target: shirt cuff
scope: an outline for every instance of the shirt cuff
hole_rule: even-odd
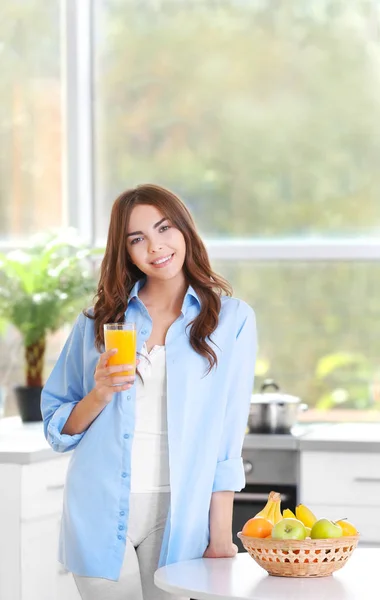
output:
[[[47,430],[47,441],[56,452],[65,452],[74,449],[82,438],[85,432],[73,435],[63,434],[61,432],[73,409],[77,403],[75,402],[65,402],[55,412],[50,421]]]
[[[216,469],[213,487],[213,492],[220,491],[241,491],[245,485],[245,476],[242,457],[237,458],[233,458],[218,462]]]

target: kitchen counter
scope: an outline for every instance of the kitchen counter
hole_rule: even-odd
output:
[[[252,449],[263,450],[298,450],[301,437],[305,436],[310,431],[312,426],[308,424],[304,425],[299,424],[292,427],[292,434],[253,434],[247,433],[244,442],[244,448],[248,450]]]
[[[292,430],[292,435],[246,434],[244,442],[244,449],[317,451],[332,452],[380,452],[380,424],[360,424],[349,423],[345,424],[297,424]],[[48,444],[44,436],[42,422],[23,424],[19,417],[0,418],[0,463],[6,463],[27,464],[62,457],[61,453],[54,452]]]
[[[341,424],[328,424],[312,426],[311,430],[299,438],[299,450],[315,451],[332,452],[336,451],[341,452],[380,452],[380,423],[343,423]]]
[[[42,422],[23,424],[20,417],[9,417],[0,419],[0,463],[27,464],[62,457],[62,454],[53,451],[47,442],[44,436]]]
[[[292,428],[292,435],[256,434],[246,434],[243,448],[250,449],[267,449],[290,450],[336,452],[380,452],[380,424],[355,423],[329,424],[303,424],[299,423]]]

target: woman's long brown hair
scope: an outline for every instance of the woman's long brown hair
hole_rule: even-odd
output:
[[[86,316],[95,320],[95,346],[102,353],[104,345],[103,324],[111,322],[123,322],[130,292],[137,281],[146,275],[132,263],[127,250],[126,238],[131,212],[135,206],[141,204],[155,206],[183,235],[187,244],[183,269],[187,283],[193,287],[199,297],[201,306],[199,315],[191,322],[190,343],[194,350],[209,361],[208,373],[217,363],[217,355],[208,343],[218,324],[221,302],[220,298],[223,292],[229,296],[233,293],[228,282],[212,271],[206,249],[197,231],[192,216],[184,204],[174,193],[158,185],[144,184],[123,192],[115,201],[112,208],[106,248],[102,264],[93,313],[85,312]]]

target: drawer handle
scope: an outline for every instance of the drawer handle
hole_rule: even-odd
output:
[[[380,478],[362,477],[357,477],[353,480],[359,483],[380,483]]]
[[[268,495],[267,494],[255,493],[241,492],[237,492],[236,494],[235,492],[235,501],[240,502],[264,502],[268,499]]]
[[[268,499],[268,494],[259,493],[241,492],[235,492],[235,501],[239,503],[240,502],[266,502]],[[290,499],[287,494],[281,494],[281,500],[286,502]]]
[[[64,483],[60,484],[57,484],[49,485],[45,488],[49,491],[52,491],[59,490],[64,488]]]

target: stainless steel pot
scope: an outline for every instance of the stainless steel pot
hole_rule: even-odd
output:
[[[276,433],[288,434],[295,423],[297,423],[299,412],[308,409],[308,405],[301,402],[300,398],[287,394],[282,393],[278,385],[272,380],[266,380],[261,387],[259,394],[252,394],[248,422],[249,433]],[[274,389],[274,392],[265,392],[270,388]]]

